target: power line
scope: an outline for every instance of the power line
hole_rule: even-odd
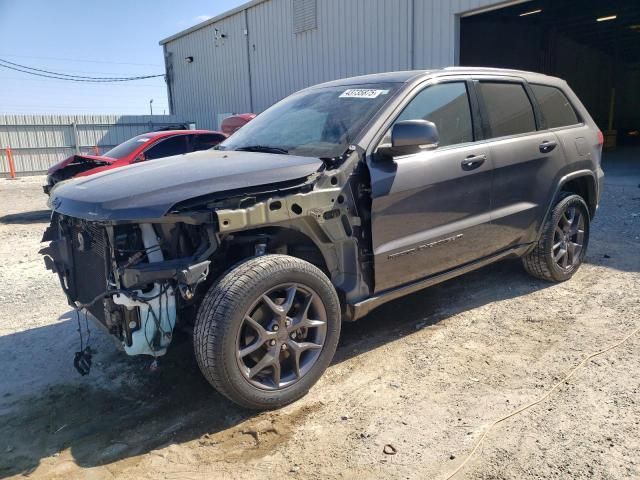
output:
[[[35,59],[54,60],[87,63],[112,64],[123,65],[145,66],[162,67],[162,65],[156,64],[141,63],[119,62],[100,60],[78,59],[55,57],[29,56],[0,53],[0,57],[27,58]]]
[[[25,82],[23,81],[38,82],[43,83],[49,86],[54,85],[56,81],[52,82],[49,80],[41,78],[8,77],[0,75],[0,80]],[[111,82],[109,86],[113,86],[129,88],[137,88],[142,87],[159,88],[166,89],[166,85],[159,85],[140,83],[133,84],[123,83]],[[83,86],[97,86],[101,84],[97,84],[88,83]],[[44,86],[43,84],[38,86]]]
[[[8,69],[32,75],[60,80],[79,82],[100,83],[120,82],[131,81],[153,78],[161,77],[165,74],[135,76],[133,77],[96,77],[73,75],[61,73],[30,67],[5,60],[0,58],[0,66]]]
[[[132,73],[128,71],[121,71],[119,67],[114,66],[111,71],[102,71],[90,70],[82,69],[82,70],[63,67],[65,72],[70,73],[86,74],[90,76],[95,75],[109,75],[113,76],[118,75],[125,77],[135,76],[149,74],[155,74],[159,68],[155,68],[152,72],[143,72]]]
[[[158,77],[164,75],[150,75],[144,76],[122,77],[98,77],[79,75],[74,75],[56,72],[51,71],[23,65],[5,60],[0,57],[0,62],[14,66],[20,68],[48,74],[53,75],[64,77],[81,79],[96,80],[124,80],[144,78]]]

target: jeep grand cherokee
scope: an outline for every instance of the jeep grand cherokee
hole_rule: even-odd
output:
[[[134,165],[59,186],[51,196],[52,222],[43,239],[52,243],[42,250],[48,267],[56,273],[72,307],[88,311],[118,339],[128,354],[164,355],[177,325],[192,326],[194,351],[203,374],[217,390],[242,406],[260,409],[281,406],[302,397],[328,367],[336,349],[342,321],[356,320],[383,303],[507,257],[521,257],[529,274],[553,282],[568,280],[581,265],[588,244],[590,223],[598,205],[603,175],[600,165],[602,136],[583,105],[563,80],[535,73],[481,68],[448,68],[443,70],[396,72],[338,80],[305,89],[272,106],[215,149]]]

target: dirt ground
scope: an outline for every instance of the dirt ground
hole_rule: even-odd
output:
[[[278,411],[258,414],[239,409],[212,390],[199,374],[188,342],[176,345],[153,373],[148,359],[126,357],[98,327],[91,326],[92,344],[97,351],[90,376],[80,377],[72,367],[73,354],[78,348],[77,318],[70,312],[55,277],[45,270],[38,251],[47,216],[41,176],[0,183],[0,477],[87,479],[320,478],[374,478],[421,479],[444,478],[460,464],[492,421],[541,395],[588,354],[616,342],[640,325],[640,151],[620,150],[605,159],[606,189],[593,229],[586,263],[571,281],[555,286],[528,277],[517,261],[505,261],[386,305],[359,322],[346,325],[334,363],[305,399]],[[591,361],[548,400],[495,428],[458,478],[479,479],[595,478],[602,479],[640,478],[640,335],[613,351]],[[385,445],[393,445],[396,454],[385,454]]]

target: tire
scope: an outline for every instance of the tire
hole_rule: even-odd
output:
[[[234,402],[246,408],[262,410],[280,407],[301,398],[318,380],[333,358],[339,339],[341,323],[339,299],[331,282],[318,268],[303,260],[285,255],[265,255],[247,260],[234,267],[209,289],[197,313],[193,339],[196,358],[203,375],[216,390]]]
[[[523,257],[523,264],[526,271],[534,277],[551,282],[561,282],[570,279],[579,268],[583,261],[589,241],[590,218],[588,208],[584,200],[578,195],[568,192],[562,192],[559,198],[544,226],[541,236],[533,250]],[[576,224],[568,224],[571,220]]]

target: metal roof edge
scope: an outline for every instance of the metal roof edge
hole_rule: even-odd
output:
[[[268,1],[270,0],[252,0],[247,2],[216,16],[195,25],[163,39],[159,41],[159,45],[164,45],[172,41],[198,30],[220,21],[250,8],[264,2]]]

